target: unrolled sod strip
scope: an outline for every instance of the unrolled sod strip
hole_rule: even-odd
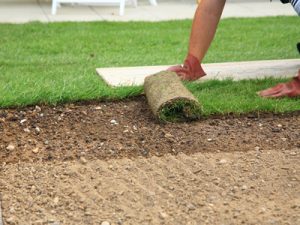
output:
[[[154,114],[159,120],[172,122],[193,120],[200,118],[201,114],[201,105],[193,95],[192,93],[188,91],[182,83],[179,77],[173,72],[167,71],[163,71],[156,74],[149,76],[145,78],[144,88],[147,99],[151,109]]]

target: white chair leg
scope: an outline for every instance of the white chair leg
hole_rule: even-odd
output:
[[[120,13],[119,11],[120,16],[123,16],[124,15],[125,7],[125,0],[120,0]]]
[[[155,0],[149,0],[150,4],[154,6],[158,5],[157,4],[157,1]]]
[[[55,15],[57,10],[58,3],[57,0],[52,0],[52,15]]]

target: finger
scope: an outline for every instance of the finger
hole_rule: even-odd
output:
[[[259,95],[263,97],[268,97],[266,96],[274,95],[280,92],[281,92],[282,88],[283,90],[285,86],[285,84],[279,84],[274,87],[269,88],[265,90],[258,92]]]

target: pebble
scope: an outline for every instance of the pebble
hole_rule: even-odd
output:
[[[59,200],[59,197],[55,197],[53,201],[55,203],[53,204],[58,204]]]
[[[36,132],[40,133],[38,132],[40,132],[40,128],[38,127],[35,128]]]
[[[91,212],[87,211],[85,213],[86,216],[92,216],[93,214]]]
[[[21,124],[25,123],[27,120],[28,119],[24,119],[20,121]]]
[[[266,212],[266,208],[264,207],[262,207],[259,212],[261,214],[265,213]]]
[[[9,144],[6,148],[7,150],[12,151],[15,149],[15,146],[11,144]]]
[[[39,152],[39,148],[35,148],[31,151],[36,154]]]
[[[41,112],[42,111],[41,107],[37,106],[35,106],[35,111],[37,112]]]
[[[113,119],[109,122],[113,125],[118,125],[118,122],[115,120]]]
[[[225,159],[221,159],[219,162],[219,164],[226,164],[227,162],[227,160]]]
[[[142,149],[141,151],[142,155],[147,156],[149,153],[150,152],[146,149]]]
[[[255,151],[259,151],[260,149],[259,145],[258,147],[257,145],[255,148]]]
[[[282,125],[280,124],[278,124],[277,127],[282,128]]]
[[[214,140],[210,138],[207,139],[208,142],[212,142]]]
[[[108,167],[109,169],[113,169],[113,165],[109,165]]]
[[[103,225],[110,225],[110,222],[106,221],[104,221],[100,224]]]
[[[87,161],[84,157],[80,157],[80,161],[82,164],[86,164],[87,162]]]
[[[103,108],[99,106],[94,108],[97,110],[101,110]]]
[[[294,156],[298,154],[296,152],[292,152],[291,151],[290,155]]]
[[[168,217],[168,215],[166,213],[162,212],[159,213],[160,218],[164,219]]]
[[[188,203],[187,206],[188,210],[193,211],[191,210],[196,210],[195,204],[194,206],[192,203]]]
[[[15,217],[10,217],[6,219],[6,222],[11,223],[13,223],[15,219],[13,218]]]
[[[29,128],[26,128],[22,130],[25,132],[28,133],[30,133],[30,132]]]
[[[36,188],[33,184],[31,187],[31,191],[33,192],[37,189]]]
[[[243,190],[247,190],[249,188],[245,185],[244,185],[240,188]]]
[[[10,213],[15,213],[15,208],[13,207],[12,206],[9,210]]]
[[[168,133],[166,133],[165,136],[165,138],[170,138],[174,137],[172,134]]]

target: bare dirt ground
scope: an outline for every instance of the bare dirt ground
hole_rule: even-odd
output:
[[[20,109],[0,110],[0,188],[3,218],[5,224],[101,224],[105,221],[111,224],[272,224],[300,224],[300,163],[300,112],[287,115],[248,115],[239,117],[229,116],[212,118],[190,123],[174,124],[158,124],[153,118],[144,98],[139,98],[125,102],[76,104],[53,107],[44,106]]]

